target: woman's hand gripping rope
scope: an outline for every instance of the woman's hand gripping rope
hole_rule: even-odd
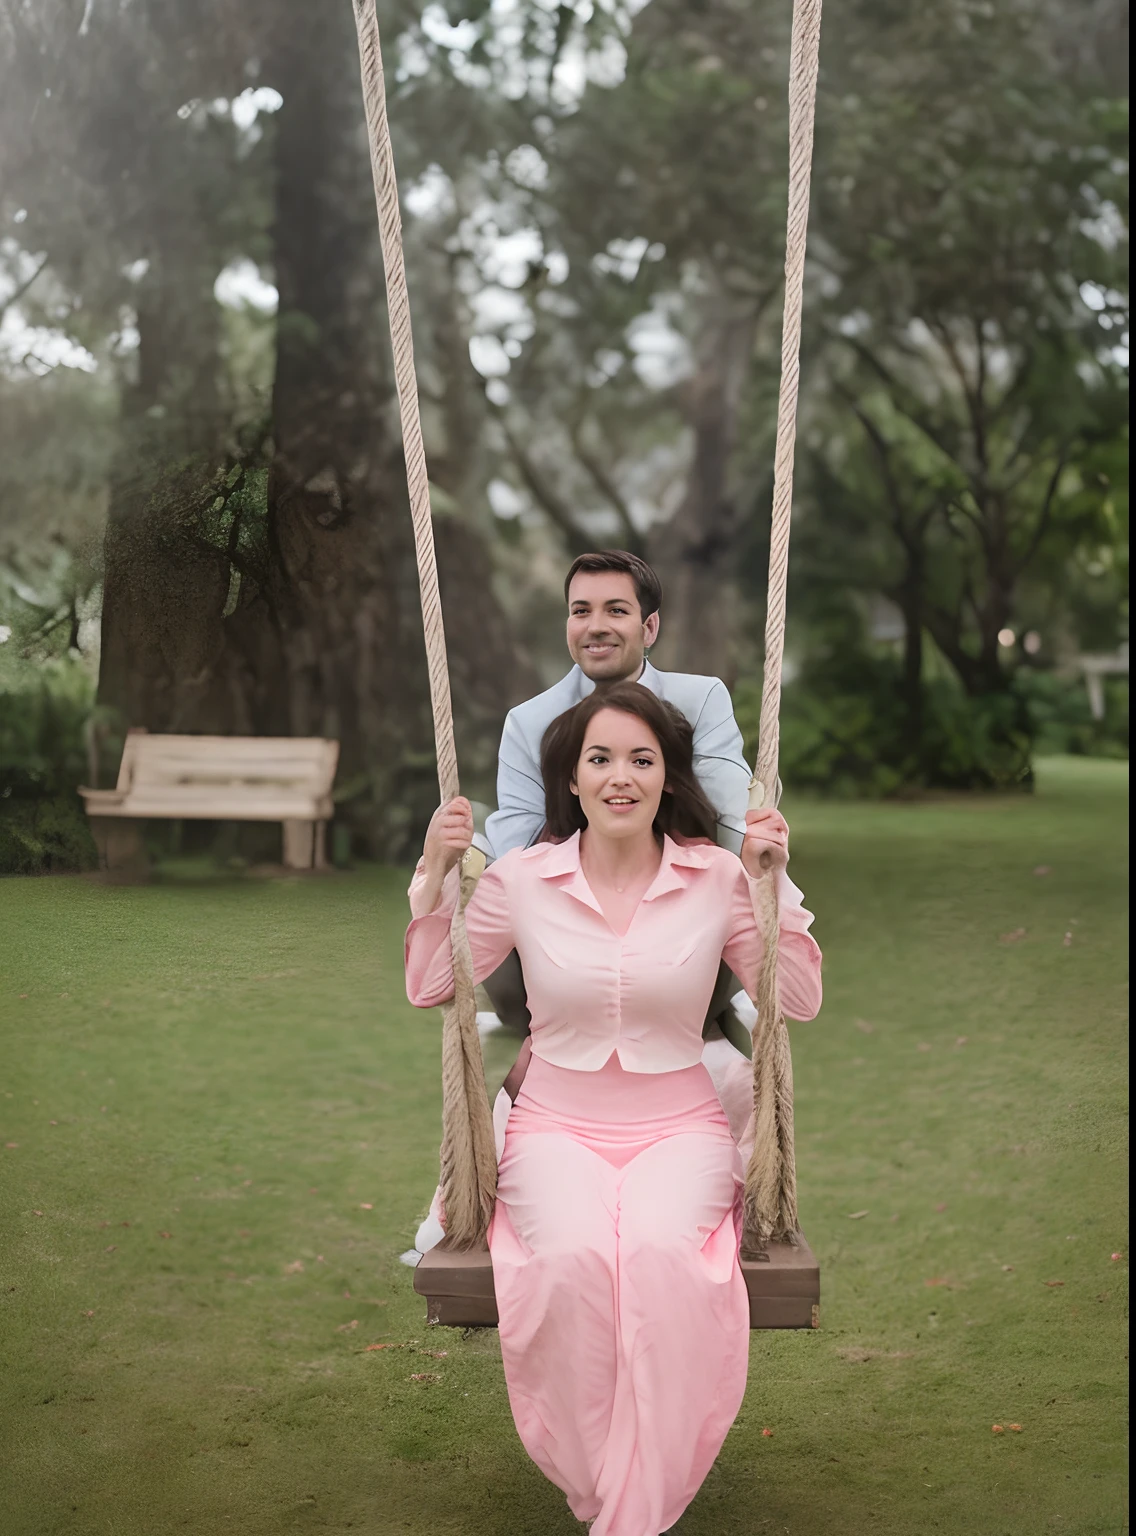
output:
[[[746,811],[746,831],[741,852],[742,863],[752,878],[760,878],[768,872],[785,870],[788,860],[788,826],[783,816],[774,807]]]

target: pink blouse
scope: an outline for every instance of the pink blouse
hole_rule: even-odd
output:
[[[526,979],[533,1053],[555,1065],[587,1071],[600,1069],[615,1052],[626,1071],[658,1074],[695,1065],[702,1059],[702,1029],[722,958],[753,997],[761,955],[761,941],[754,913],[754,883],[735,854],[712,845],[680,845],[665,837],[660,868],[622,937],[611,929],[581,869],[578,833],[565,842],[512,850],[486,868],[465,911],[476,982],[490,975],[515,947]],[[422,911],[423,868],[420,862],[409,892],[412,915],[405,946],[407,993],[414,1006],[432,1007],[453,995],[449,929],[459,890],[458,871],[450,871],[434,911]],[[821,1003],[821,951],[808,931],[814,917],[803,907],[801,891],[783,873],[778,877],[781,922],[778,976],[785,1014],[800,1020],[815,1018]]]

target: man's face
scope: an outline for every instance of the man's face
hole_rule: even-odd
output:
[[[633,579],[626,572],[577,572],[570,585],[567,642],[571,656],[588,678],[597,684],[638,679],[643,669],[645,649],[654,643],[659,627],[658,612],[643,621]]]

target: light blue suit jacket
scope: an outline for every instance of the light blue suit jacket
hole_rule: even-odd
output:
[[[742,736],[735,719],[729,691],[718,678],[658,671],[648,661],[638,681],[681,711],[692,724],[694,735],[694,766],[699,781],[718,814],[718,843],[736,852],[741,852],[751,772],[744,759]],[[486,852],[497,859],[513,848],[531,846],[545,823],[545,791],[540,769],[540,751],[543,734],[555,718],[593,692],[595,684],[576,665],[559,683],[508,712],[500,745],[497,789],[498,809],[486,821]]]

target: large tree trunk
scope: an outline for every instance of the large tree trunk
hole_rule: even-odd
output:
[[[277,362],[273,402],[275,449],[269,487],[270,601],[281,636],[284,662],[278,728],[297,734],[323,734],[340,739],[343,813],[376,853],[402,857],[410,852],[437,797],[417,576],[390,367],[383,284],[350,6],[316,7],[293,0],[279,19],[265,78],[279,89],[285,102],[276,119],[275,273],[280,297]],[[453,690],[462,759],[484,769],[492,762],[503,712],[515,695],[519,670],[498,608],[488,588],[488,562],[472,530],[455,519],[437,519],[436,531],[445,590],[450,651],[475,675]],[[484,772],[466,787],[485,794],[489,775]]]
[[[137,314],[140,337],[137,380],[124,392],[121,440],[113,473],[106,536],[99,701],[117,714],[121,727],[141,726],[160,731],[224,729],[224,704],[218,699],[216,667],[224,647],[222,620],[229,580],[228,561],[201,539],[197,514],[219,451],[217,306],[211,289],[215,273],[205,250],[195,247],[190,230],[164,230],[145,282]]]
[[[664,584],[663,620],[656,658],[664,668],[720,676],[731,686],[736,672],[737,591],[736,576],[741,516],[730,473],[741,405],[753,351],[757,306],[720,293],[706,300],[695,353],[695,371],[682,390],[684,412],[693,434],[693,454],[684,497],[674,517],[653,536],[650,551]]]

